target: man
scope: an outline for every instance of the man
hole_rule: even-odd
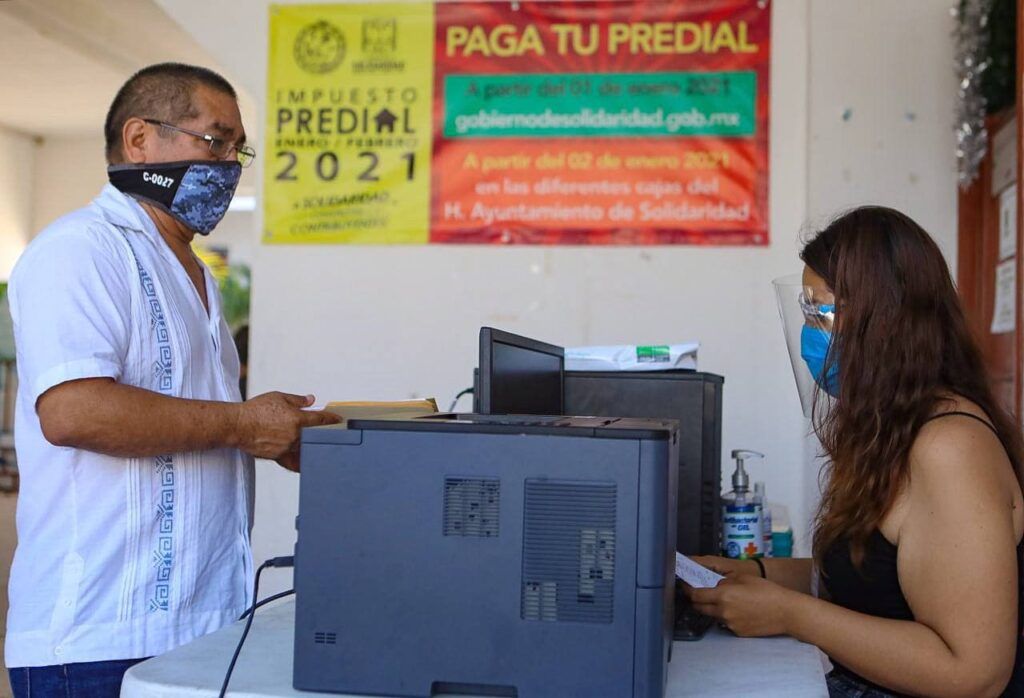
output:
[[[243,167],[252,160],[233,89],[220,75],[199,67],[161,63],[138,72],[119,90],[104,126],[110,183],[90,205],[54,222],[31,243],[12,272],[9,294],[17,349],[19,385],[15,432],[22,481],[17,513],[18,543],[10,578],[10,600],[5,653],[15,695],[117,696],[125,669],[140,659],[162,653],[233,621],[248,607],[253,571],[249,538],[253,501],[253,456],[274,459],[289,469],[298,470],[297,445],[301,427],[336,421],[331,415],[306,410],[313,397],[271,393],[240,402],[238,357],[223,317],[215,281],[189,248],[196,233],[208,234],[223,217]]]

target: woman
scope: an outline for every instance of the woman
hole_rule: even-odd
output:
[[[889,208],[863,207],[840,216],[805,245],[802,306],[807,320],[801,343],[803,358],[818,384],[833,397],[816,394],[812,420],[827,461],[822,502],[815,521],[813,559],[764,559],[764,577],[755,561],[709,557],[696,559],[728,576],[715,589],[687,589],[696,608],[742,636],[791,635],[826,651],[836,668],[827,676],[831,696],[995,696],[1005,689],[1013,671],[1018,637],[1018,546],[1024,530],[1024,503],[1016,474],[1023,463],[1020,429],[994,399],[978,348],[971,337],[944,259],[934,241],[910,218]],[[812,595],[812,579],[820,571],[820,599]]]

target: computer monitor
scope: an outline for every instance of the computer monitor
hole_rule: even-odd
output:
[[[487,414],[564,415],[564,350],[560,347],[488,327],[480,329],[479,342],[479,366],[478,413]]]
[[[482,328],[480,334],[480,366],[474,380],[475,394],[474,411],[482,414],[586,415],[592,416],[673,419],[679,422],[678,525],[676,538],[679,552],[689,555],[720,554],[722,518],[719,495],[721,488],[721,437],[723,377],[717,375],[686,370],[666,371],[559,371],[558,381],[554,375],[556,355],[559,366],[564,367],[564,349],[490,328]],[[550,371],[517,371],[515,366],[540,366],[550,363]]]

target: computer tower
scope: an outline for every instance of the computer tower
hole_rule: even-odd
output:
[[[610,697],[662,698],[665,688],[673,622],[677,427],[670,421],[461,415],[401,421],[351,421],[347,428],[335,426],[304,429],[295,576],[296,598],[294,685],[296,689],[376,695],[427,696],[437,693],[473,693],[531,698]]]
[[[723,377],[715,374],[680,370],[676,371],[610,372],[566,371],[564,382],[565,389],[564,404],[565,414],[668,419],[678,420],[679,426],[678,525],[676,537],[679,552],[690,555],[721,555],[722,516],[720,503],[721,481],[721,438]]]

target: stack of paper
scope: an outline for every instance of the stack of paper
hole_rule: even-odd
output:
[[[333,413],[342,418],[343,422],[353,419],[410,419],[436,413],[438,412],[436,401],[431,398],[419,400],[373,402],[369,401],[337,402],[331,402],[326,405],[325,410]]]

